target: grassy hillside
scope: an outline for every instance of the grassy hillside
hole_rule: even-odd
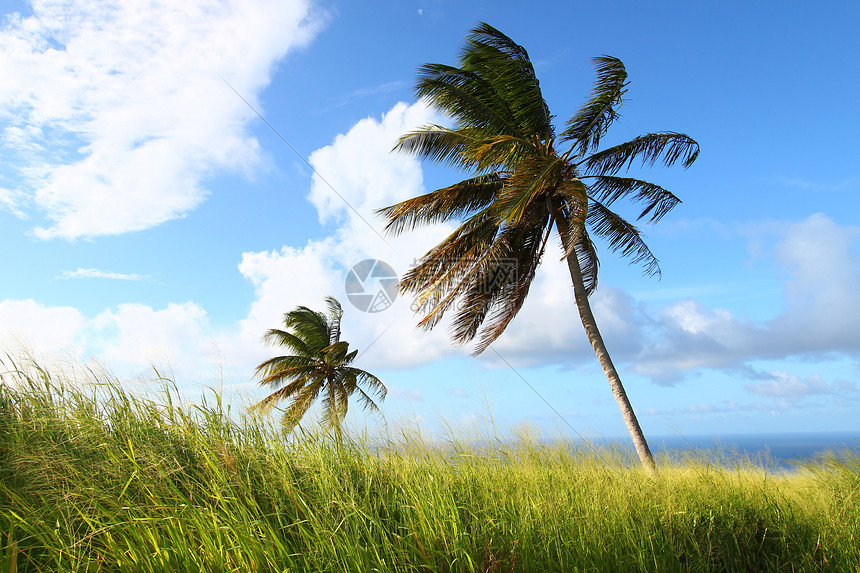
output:
[[[58,379],[31,364],[17,374],[7,361],[0,385],[0,571],[334,571],[860,571],[860,458],[847,453],[785,475],[751,467],[720,467],[694,457],[687,461],[662,461],[659,477],[650,480],[625,453],[523,439],[479,447],[452,439],[443,448],[406,433],[379,447],[353,441],[339,450],[323,435],[289,437],[260,422],[235,423],[222,409],[216,398],[208,405],[188,407],[176,403],[175,393],[166,392],[160,401],[133,396],[108,375],[90,373],[85,380]]]

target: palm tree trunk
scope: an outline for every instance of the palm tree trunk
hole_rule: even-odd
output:
[[[656,466],[653,457],[622,383],[604,343],[591,309],[584,283],[578,258],[575,249],[566,258],[574,289],[575,299],[581,320],[589,340],[602,367],[619,407],[639,458],[646,471],[653,476],[656,472]],[[562,238],[563,244],[568,245],[571,239],[567,222],[561,216],[555,218],[557,230]]]

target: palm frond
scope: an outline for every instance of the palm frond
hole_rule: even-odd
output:
[[[319,376],[300,376],[288,384],[280,388],[262,400],[251,406],[250,410],[268,411],[275,404],[283,400],[293,398],[305,388],[311,381],[316,380]]]
[[[302,340],[307,347],[312,352],[318,352],[323,348],[330,344],[330,337],[331,333],[328,318],[322,313],[314,311],[304,306],[300,306],[284,315],[284,326],[291,330],[294,336]]]
[[[394,151],[402,151],[436,163],[448,165],[456,168],[474,170],[477,174],[508,169],[516,165],[521,158],[533,155],[536,151],[532,141],[515,135],[495,133],[492,129],[478,128],[471,126],[453,129],[430,124],[403,136],[394,147]]]
[[[366,371],[352,367],[348,367],[343,370],[355,381],[356,388],[365,387],[376,395],[380,401],[384,400],[387,395],[387,389],[380,379]]]
[[[499,228],[490,209],[485,209],[470,218],[445,240],[434,248],[414,267],[401,278],[399,285],[400,291],[404,294],[411,292],[418,294],[415,301],[420,309],[432,308],[434,313],[442,313],[456,297],[457,284],[461,283],[463,277],[472,272],[476,265],[485,264],[492,264],[492,257],[497,256],[491,248]],[[444,305],[442,299],[449,299]]]
[[[594,153],[579,164],[585,168],[585,175],[613,175],[626,166],[628,169],[636,158],[641,159],[643,165],[647,164],[653,166],[662,156],[662,163],[666,166],[670,166],[680,160],[685,168],[689,167],[697,158],[699,151],[699,146],[697,142],[684,134],[669,132],[644,135],[619,145]]]
[[[457,315],[454,320],[452,335],[457,342],[464,343],[472,339],[483,322],[487,312],[503,294],[506,282],[512,277],[511,271],[529,283],[544,251],[540,239],[549,222],[549,213],[543,202],[532,202],[518,225],[500,226],[494,223],[492,211],[483,212],[468,221],[448,239],[435,248],[400,281],[401,292],[417,292],[416,301],[420,312],[426,313],[417,326],[431,330],[450,308],[459,301]]]
[[[341,323],[343,314],[343,310],[339,302],[333,296],[328,296],[324,298],[328,311],[327,323],[329,334],[329,343],[335,343],[340,341],[341,329]]]
[[[630,259],[632,264],[642,264],[645,275],[661,275],[659,262],[644,242],[638,229],[618,215],[597,201],[592,200],[590,206],[587,222],[588,227],[592,233],[607,240],[610,250]]]
[[[509,171],[514,169],[523,161],[527,159],[542,156],[531,140],[505,135],[489,135],[477,141],[471,146],[464,149],[461,155],[462,162],[468,164],[478,172],[502,171]]]
[[[349,344],[344,341],[339,341],[327,347],[322,351],[326,364],[337,367],[341,367],[347,365],[354,359],[358,352],[357,350],[349,353]]]
[[[547,143],[553,139],[553,127],[549,110],[544,100],[532,65],[525,50],[493,27],[482,23],[472,31],[462,55],[460,67],[437,64],[426,64],[420,68],[415,91],[416,96],[453,119],[456,125],[454,130],[431,125],[406,135],[397,147],[434,160],[468,168],[477,165],[480,170],[491,170],[515,163],[517,158],[532,152],[534,136]]]
[[[468,179],[453,185],[375,211],[388,220],[385,231],[396,236],[406,230],[411,230],[420,225],[459,219],[468,216],[492,203],[504,182],[497,172]]]
[[[320,378],[313,381],[300,390],[298,394],[290,404],[284,411],[282,422],[285,431],[290,431],[299,423],[316,400],[321,392],[325,387],[325,383],[324,379]]]
[[[255,374],[264,376],[260,384],[270,384],[280,378],[285,379],[295,376],[301,375],[306,370],[315,368],[318,359],[301,356],[278,356],[263,362],[257,366]]]
[[[486,23],[481,23],[470,32],[461,57],[461,67],[465,70],[473,71],[493,86],[498,100],[506,104],[510,114],[514,117],[520,133],[540,136],[545,142],[553,138],[553,129],[550,112],[543,98],[535,72],[526,49],[498,30]]]
[[[516,254],[516,268],[507,270],[501,277],[494,276],[490,279],[502,284],[491,299],[480,300],[484,307],[477,312],[472,319],[475,323],[474,327],[482,326],[479,341],[471,354],[479,355],[500,336],[522,308],[544,253],[551,229],[549,224],[550,216],[548,212],[540,212],[540,223],[531,225],[513,241],[509,248]],[[454,335],[469,336],[470,341],[477,333],[477,329],[470,328],[461,332],[455,331]],[[462,312],[455,320],[465,323],[470,318]]]
[[[560,135],[560,141],[574,141],[570,154],[575,157],[597,149],[601,138],[607,131],[609,127],[619,116],[615,107],[622,105],[622,97],[626,91],[627,75],[625,67],[619,59],[609,56],[604,56],[593,59],[597,75],[591,98],[583,106],[566,124],[566,128]]]
[[[491,84],[479,75],[470,70],[435,64],[428,64],[419,69],[419,78],[416,84],[415,93],[418,99],[424,99],[434,108],[453,119],[457,126],[466,126],[479,132],[485,132],[515,136],[521,136],[514,116]]]
[[[418,295],[419,310],[426,314],[417,326],[427,329],[434,327],[448,310],[457,302],[458,311],[452,323],[452,336],[458,343],[466,343],[474,337],[492,306],[520,279],[529,282],[544,250],[539,241],[543,230],[548,226],[549,214],[543,204],[533,204],[519,226],[492,227],[493,235],[481,238],[487,241],[474,251],[474,256],[448,259],[438,257],[438,251],[432,251],[415,270],[416,279],[423,278],[424,282],[416,282],[404,286],[413,286]],[[459,238],[466,243],[469,238],[467,234]]]
[[[631,201],[644,204],[644,208],[637,218],[640,220],[650,214],[649,222],[654,223],[658,221],[682,200],[669,191],[659,186],[649,182],[633,178],[604,175],[597,176],[584,176],[583,179],[595,179],[587,185],[591,196],[608,207],[620,198],[624,197]]]
[[[437,163],[461,168],[469,161],[464,159],[464,155],[468,148],[478,141],[466,130],[456,130],[436,125],[427,125],[415,131],[403,135],[393,149],[397,151],[401,151]]]
[[[375,392],[383,401],[387,392],[381,381],[374,376],[362,370],[354,368],[344,368],[340,373],[340,378],[339,383],[342,384],[348,394],[351,395],[354,393],[358,394],[358,399],[364,409],[370,412],[378,412],[380,411],[377,405],[368,393],[361,386],[367,386],[369,391]]]
[[[309,347],[306,341],[302,339],[290,332],[279,329],[271,329],[265,333],[263,339],[264,343],[270,346],[278,346],[286,348],[294,352],[299,356],[308,357],[314,356],[318,349]]]
[[[548,213],[539,207],[532,209],[543,219],[536,223],[532,220],[518,227],[504,227],[488,247],[477,253],[475,258],[455,260],[435,282],[425,284],[416,299],[420,311],[426,314],[417,326],[430,330],[441,320],[446,311],[456,304],[458,309],[452,324],[452,335],[457,343],[466,343],[474,337],[491,307],[510,290],[509,284],[519,278],[530,282],[533,268],[538,264],[542,253],[542,246],[537,253],[533,248],[539,245],[532,238],[539,235],[549,219]]]
[[[365,411],[376,413],[381,412],[378,406],[369,395],[365,392],[359,387],[356,387],[354,392],[358,394],[358,399]]]

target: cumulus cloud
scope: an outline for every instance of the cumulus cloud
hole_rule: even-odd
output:
[[[93,317],[88,317],[75,308],[60,306],[48,306],[29,300],[8,300],[0,302],[0,350],[14,354],[22,352],[46,359],[59,356],[67,356],[73,359],[93,358],[108,364],[119,373],[131,374],[150,370],[152,366],[160,368],[168,367],[173,375],[198,378],[201,372],[213,370],[219,359],[217,349],[224,341],[224,333],[213,330],[205,310],[193,303],[171,303],[161,310],[146,305],[129,303],[105,310]]]
[[[114,360],[135,364],[159,364],[185,357],[201,357],[207,355],[207,341],[212,338],[206,312],[196,304],[188,302],[182,304],[170,303],[163,309],[157,310],[146,305],[129,303],[119,305],[117,309],[104,311],[93,320],[92,327],[110,332],[110,339],[104,347],[104,353]]]
[[[22,346],[24,350],[53,355],[64,353],[76,355],[84,350],[80,336],[87,318],[75,308],[63,306],[48,307],[31,299],[26,300],[8,300],[0,301],[0,343],[5,351],[12,351],[15,347]]]
[[[401,368],[432,361],[453,352],[443,329],[429,333],[417,332],[410,299],[397,298],[391,307],[379,313],[363,313],[349,303],[344,284],[349,268],[363,260],[376,259],[386,262],[401,276],[418,257],[452,230],[446,225],[422,229],[399,237],[385,237],[383,221],[374,213],[376,209],[424,192],[421,165],[414,158],[390,152],[398,138],[404,133],[434,119],[434,113],[421,103],[409,105],[400,103],[380,118],[367,118],[357,123],[348,133],[337,136],[331,144],[312,153],[309,160],[315,171],[308,199],[316,206],[321,222],[335,222],[336,228],[327,239],[310,241],[303,247],[286,246],[277,251],[244,253],[238,270],[254,285],[256,298],[247,317],[241,323],[242,336],[249,350],[259,346],[258,340],[263,332],[278,325],[284,313],[299,305],[322,309],[322,299],[327,295],[336,296],[345,307],[344,335],[361,353],[362,368]]]
[[[860,290],[860,258],[856,249],[860,228],[840,226],[823,214],[814,214],[804,221],[790,226],[782,239],[774,249],[774,256],[790,274],[785,293],[786,311],[767,325],[769,331],[777,334],[765,349],[779,353],[786,351],[796,354],[818,354],[838,351],[856,355],[860,350],[860,299],[857,295]]]
[[[51,225],[34,229],[39,238],[73,238],[115,234],[145,229],[186,214],[205,198],[202,179],[215,170],[248,170],[258,161],[259,145],[246,131],[255,114],[224,82],[252,101],[267,83],[273,66],[287,51],[306,44],[320,27],[308,0],[191,0],[179,3],[162,0],[146,3],[128,0],[94,3],[83,0],[34,0],[30,17],[11,16],[0,31],[0,75],[16,80],[0,84],[0,121],[4,123],[2,143],[8,164],[17,169],[22,185],[17,191],[44,213]],[[8,191],[0,194],[0,205],[20,207],[21,198]]]
[[[780,239],[770,252],[787,276],[783,310],[771,320],[753,322],[724,309],[708,308],[693,300],[681,301],[665,307],[651,326],[651,341],[632,360],[640,372],[667,383],[675,382],[694,368],[708,368],[733,370],[757,375],[748,365],[753,360],[781,359],[792,356],[817,360],[839,355],[860,356],[860,331],[856,326],[860,320],[860,300],[855,294],[860,291],[860,259],[855,248],[860,229],[839,225],[823,214],[815,214],[802,221],[785,226]]]
[[[358,236],[365,237],[365,226],[381,232],[383,221],[374,214],[374,210],[423,192],[423,176],[420,164],[416,159],[391,151],[399,138],[409,130],[437,119],[434,113],[422,103],[410,105],[399,103],[383,115],[380,121],[370,116],[361,120],[345,134],[337,135],[332,143],[312,153],[308,159],[315,171],[308,199],[316,206],[321,223],[335,220],[347,227],[347,232],[356,231]],[[376,237],[370,236],[376,248]]]

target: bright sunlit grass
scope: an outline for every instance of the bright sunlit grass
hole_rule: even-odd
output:
[[[703,456],[661,461],[659,476],[650,479],[626,451],[540,440],[525,432],[511,440],[495,436],[451,436],[443,447],[408,431],[381,441],[349,441],[340,449],[329,436],[314,434],[285,435],[262,421],[237,422],[226,413],[216,396],[201,406],[180,405],[169,386],[161,399],[140,398],[126,391],[109,375],[90,372],[88,380],[60,380],[31,363],[12,365],[7,359],[0,383],[0,571],[482,571],[860,571],[860,457],[847,453],[783,474],[752,466],[725,467]]]

